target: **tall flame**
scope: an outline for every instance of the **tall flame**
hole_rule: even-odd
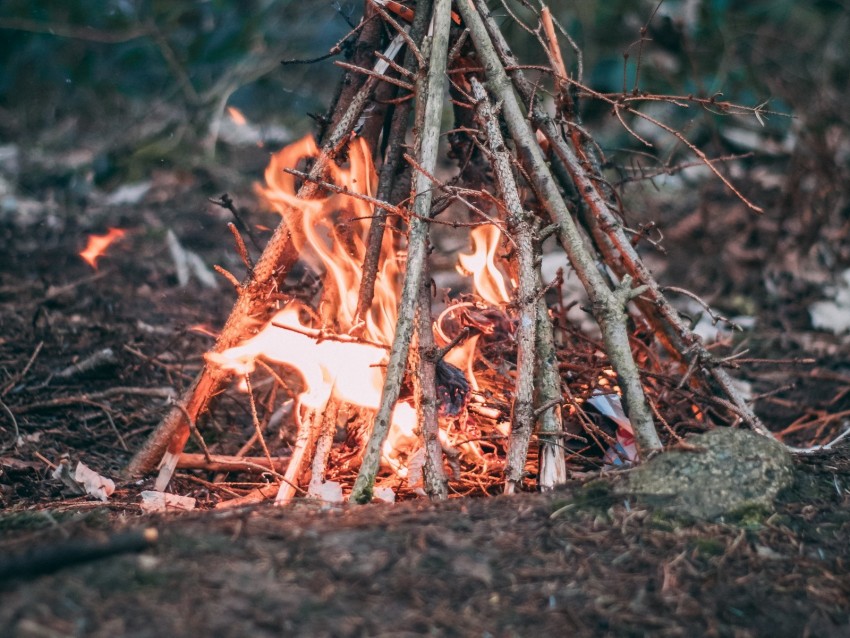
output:
[[[496,255],[501,239],[501,231],[494,225],[477,226],[471,231],[472,253],[458,253],[458,271],[462,274],[473,277],[473,293],[490,305],[498,307],[506,305],[511,300],[507,282],[496,264]],[[472,369],[479,335],[474,335],[464,343],[447,353],[445,360],[463,370],[474,391],[480,391],[479,383]],[[437,331],[443,340],[449,342],[448,337],[441,332],[440,324],[445,316],[460,308],[462,304],[448,307],[438,318],[436,323]]]
[[[390,233],[384,233],[380,266],[372,309],[366,317],[355,317],[370,224],[374,211],[373,204],[344,194],[331,194],[323,198],[304,200],[297,198],[295,177],[283,169],[296,167],[302,160],[318,156],[319,150],[311,136],[307,136],[283,149],[273,157],[265,173],[267,186],[259,188],[260,193],[284,218],[302,257],[324,270],[323,315],[326,327],[347,334],[361,322],[365,322],[363,335],[369,340],[384,344],[392,343],[396,321],[399,283],[402,261],[396,251]],[[358,137],[349,147],[349,168],[342,167],[332,162],[327,177],[329,181],[352,192],[373,197],[377,184],[377,177],[367,143]]]
[[[333,193],[307,200],[298,198],[296,178],[283,169],[295,168],[302,162],[318,156],[319,150],[312,137],[307,136],[283,149],[273,156],[265,173],[266,185],[257,187],[260,194],[285,220],[301,258],[323,275],[322,301],[319,307],[324,332],[302,324],[296,303],[284,308],[256,335],[236,347],[208,356],[210,362],[239,374],[250,374],[258,357],[289,365],[299,371],[306,387],[298,400],[305,406],[320,410],[332,399],[374,410],[378,408],[383,385],[388,346],[393,340],[396,320],[402,257],[394,246],[391,234],[386,232],[382,243],[373,305],[366,317],[358,317],[356,313],[370,223],[374,213],[374,205],[351,196]],[[374,197],[377,177],[368,147],[362,139],[356,139],[349,146],[348,167],[331,162],[325,179],[353,193]],[[385,462],[402,476],[407,472],[398,457],[398,449],[415,447],[416,413],[412,406],[400,402],[394,411],[391,431],[383,449]],[[366,344],[344,336],[359,328]]]

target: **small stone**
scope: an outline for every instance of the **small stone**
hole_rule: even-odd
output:
[[[615,493],[634,495],[647,504],[662,507],[673,515],[696,519],[709,520],[743,513],[751,509],[770,509],[777,494],[793,482],[793,461],[783,445],[775,440],[744,430],[720,427],[703,434],[689,436],[685,441],[699,451],[672,450],[656,457],[629,473],[624,482],[615,487]]]

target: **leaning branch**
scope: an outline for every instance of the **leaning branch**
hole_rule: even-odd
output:
[[[528,447],[535,419],[534,398],[534,386],[536,327],[536,286],[537,280],[534,253],[534,239],[531,215],[523,209],[516,182],[513,175],[510,158],[502,136],[497,118],[482,84],[474,76],[470,81],[478,115],[486,135],[489,153],[500,195],[508,215],[507,222],[515,237],[519,262],[519,278],[517,294],[517,302],[519,313],[516,335],[517,341],[517,375],[505,472],[505,493],[514,493],[521,484],[525,467]]]

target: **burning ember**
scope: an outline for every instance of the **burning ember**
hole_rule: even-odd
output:
[[[110,228],[106,234],[102,235],[89,235],[87,246],[84,250],[79,253],[79,256],[89,264],[92,268],[97,269],[97,260],[104,255],[108,247],[116,241],[123,238],[126,234],[125,230],[117,228]]]

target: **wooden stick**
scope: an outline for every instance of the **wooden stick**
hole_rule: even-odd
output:
[[[274,496],[278,491],[278,487],[276,483],[271,483],[262,487],[253,490],[244,496],[220,502],[216,504],[215,509],[230,509],[262,502],[267,500]]]
[[[436,393],[436,365],[439,352],[434,343],[431,307],[431,283],[427,260],[418,302],[416,331],[417,341],[416,373],[413,378],[419,427],[421,429],[425,454],[424,475],[425,490],[432,500],[444,500],[448,498],[448,486],[443,464],[443,449],[439,438],[438,405]]]
[[[333,132],[339,128],[341,124],[348,107],[363,90],[369,79],[359,74],[348,72],[340,79],[338,94],[334,96],[334,102],[325,122],[326,126],[319,137],[323,145],[328,141]],[[351,61],[358,66],[369,67],[374,64],[374,51],[379,48],[383,32],[383,25],[367,1],[364,8],[364,15],[359,26],[360,30],[355,41]]]
[[[283,474],[290,459],[277,457],[272,457],[270,466],[268,458],[262,457],[244,457],[229,455],[222,455],[210,454],[208,460],[203,454],[189,453],[183,452],[179,457],[176,467],[178,469],[189,469],[219,472],[231,472],[238,471],[260,473],[271,471]]]
[[[563,423],[560,402],[563,396],[560,386],[561,381],[554,341],[552,318],[551,320],[545,300],[541,295],[537,303],[537,362],[536,371],[537,401],[539,405],[548,407],[542,411],[538,419],[538,426],[540,437],[538,488],[542,491],[548,491],[566,482],[567,476],[563,443]]]
[[[567,75],[566,69],[552,19],[551,12],[548,6],[544,6],[541,11],[540,17],[541,21],[548,45],[547,50],[547,54],[549,58],[555,74],[565,78]]]
[[[365,503],[371,500],[381,456],[381,448],[389,429],[392,412],[399,395],[402,378],[406,367],[408,352],[413,330],[413,320],[427,254],[427,238],[432,197],[431,181],[418,171],[414,176],[413,193],[413,211],[415,215],[410,221],[408,232],[408,251],[406,269],[398,315],[398,322],[393,342],[380,404],[351,496],[352,502]],[[430,173],[434,173],[439,142],[441,111],[446,81],[446,66],[449,36],[451,0],[436,0],[433,23],[434,34],[431,40],[426,92],[417,96],[417,109],[424,98],[423,114],[417,149],[417,163]]]
[[[308,453],[316,437],[321,426],[324,410],[319,410],[308,408],[306,413],[299,421],[296,439],[291,458],[283,480],[280,484],[275,500],[275,505],[284,505],[289,503],[295,495]]]
[[[308,495],[314,496],[318,495],[324,482],[327,463],[333,443],[339,409],[338,403],[333,397],[325,408],[313,458],[311,469],[311,474]]]
[[[516,183],[512,171],[510,156],[501,133],[499,125],[483,86],[476,78],[470,78],[477,114],[484,128],[499,193],[508,214],[507,224],[515,236],[519,265],[517,299],[519,315],[516,333],[517,343],[517,372],[512,411],[512,418],[505,471],[505,493],[512,494],[521,486],[526,462],[528,447],[535,419],[534,400],[537,283],[539,279],[534,258],[534,237],[532,215],[523,209]]]
[[[376,198],[381,201],[389,201],[393,193],[404,148],[409,116],[412,104],[409,100],[396,106],[391,123],[386,152],[379,176],[379,183]],[[370,226],[358,300],[357,316],[362,319],[366,317],[372,304],[388,210],[379,206],[375,210],[375,215]],[[420,47],[431,13],[431,0],[419,0],[411,28],[410,37]],[[404,69],[411,72],[417,69],[418,62],[414,51],[408,47],[404,61]]]
[[[594,259],[586,249],[583,238],[559,192],[553,177],[532,132],[482,19],[471,0],[460,0],[458,8],[470,33],[472,41],[484,66],[489,90],[502,102],[504,117],[521,159],[544,208],[558,227],[559,239],[587,293],[602,334],[606,353],[618,375],[629,415],[634,429],[637,443],[644,459],[663,449],[641,385],[639,373],[630,348],[625,307],[627,302],[642,291],[632,289],[630,276],[623,279],[617,289],[611,290],[596,268]],[[490,15],[484,3],[479,0],[478,5],[483,15]],[[586,184],[578,184],[580,190]]]

